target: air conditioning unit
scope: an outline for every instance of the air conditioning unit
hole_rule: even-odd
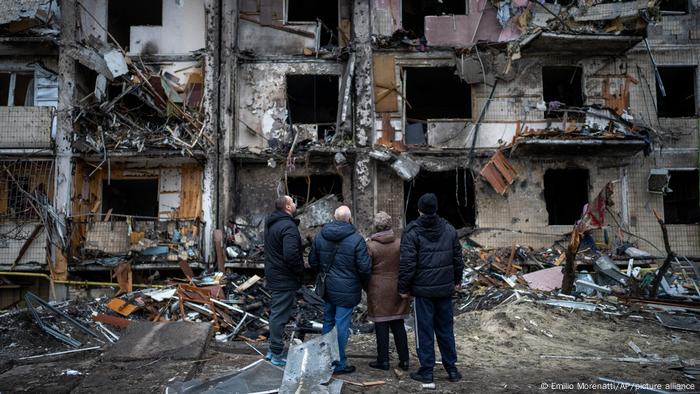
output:
[[[668,169],[651,169],[648,179],[648,192],[655,194],[667,194],[673,191],[668,187],[670,180],[670,174]]]

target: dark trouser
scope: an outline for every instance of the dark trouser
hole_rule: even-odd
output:
[[[282,356],[284,349],[284,329],[291,315],[296,297],[296,290],[278,291],[271,291],[271,298],[269,322],[270,334],[269,339],[271,352],[275,355]]]
[[[447,371],[456,369],[457,356],[453,328],[453,310],[451,297],[435,298],[415,297],[414,314],[415,320],[417,353],[421,367],[419,373],[427,375],[432,375],[435,363],[434,336],[436,337],[442,358],[442,364]]]
[[[375,328],[377,347],[377,361],[381,363],[389,362],[389,330],[392,332],[400,361],[408,361],[409,359],[407,337],[403,319],[381,322],[375,322]]]

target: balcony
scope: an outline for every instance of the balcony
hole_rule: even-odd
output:
[[[52,107],[40,107],[22,106],[8,107],[0,106],[0,149],[51,149]]]
[[[155,268],[176,265],[181,261],[198,262],[202,261],[202,248],[204,224],[197,219],[170,219],[103,214],[90,214],[88,215],[71,217],[72,257],[76,267],[98,266],[111,267],[123,260],[129,260],[134,268]]]

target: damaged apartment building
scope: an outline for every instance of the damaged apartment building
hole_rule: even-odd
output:
[[[47,293],[46,278],[58,285],[75,281],[111,282],[115,278],[143,284],[183,272],[262,267],[264,219],[278,194],[290,194],[298,203],[301,234],[308,241],[341,203],[351,206],[357,228],[367,236],[374,212],[387,211],[399,229],[418,216],[417,198],[428,191],[439,196],[439,213],[472,241],[486,247],[521,245],[546,247],[570,233],[584,206],[602,197],[609,203],[600,214],[596,240],[611,244],[616,237],[629,239],[661,256],[651,245],[663,245],[654,210],[664,217],[675,252],[700,257],[698,147],[700,4],[697,0],[623,1],[589,0],[112,0],[12,0],[0,4],[0,136],[2,156],[0,200],[0,287],[39,286]]]

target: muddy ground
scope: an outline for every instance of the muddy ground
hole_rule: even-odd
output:
[[[456,316],[455,327],[460,369],[465,378],[459,383],[448,383],[443,369],[436,367],[436,393],[469,392],[480,393],[501,392],[524,393],[567,392],[633,392],[623,387],[589,386],[593,384],[603,385],[597,378],[607,377],[622,381],[676,388],[698,389],[698,383],[686,377],[677,368],[680,362],[653,362],[675,356],[689,364],[700,358],[700,334],[670,329],[661,326],[650,313],[637,313],[642,318],[610,316],[597,312],[574,311],[527,302],[499,306],[491,310],[471,312]],[[162,357],[144,361],[108,362],[102,352],[88,352],[75,355],[22,361],[18,357],[66,348],[32,327],[30,320],[19,320],[24,323],[15,330],[3,329],[0,333],[0,392],[91,392],[163,392],[168,383],[177,380],[214,377],[247,365],[261,357],[242,342],[210,342],[203,354],[176,360],[169,357]],[[393,393],[421,391],[421,384],[413,381],[404,373],[377,371],[366,366],[376,354],[373,334],[352,335],[347,351],[351,362],[359,371],[341,378],[357,383],[381,380],[386,384],[369,388],[345,384],[343,392]],[[646,363],[612,360],[625,357],[634,358],[646,357]],[[643,354],[637,354],[629,344],[631,340]],[[412,370],[418,365],[412,348]],[[267,351],[263,343],[255,345],[262,352]],[[413,344],[413,333],[409,329],[409,340]],[[562,356],[567,358],[548,358],[543,356]]]

